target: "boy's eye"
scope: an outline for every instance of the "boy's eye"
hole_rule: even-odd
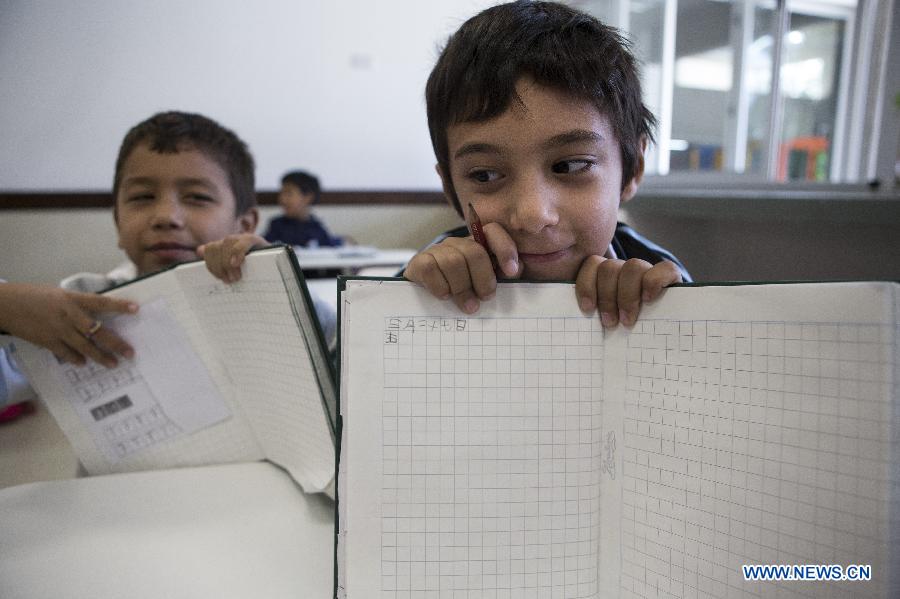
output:
[[[555,163],[552,167],[552,172],[559,174],[565,174],[585,171],[591,168],[594,164],[592,161],[584,159],[577,159],[573,160],[566,160]]]
[[[198,203],[210,203],[215,202],[214,198],[208,195],[200,193],[190,193],[185,197],[189,200]]]
[[[140,194],[135,194],[128,196],[127,200],[130,202],[141,202],[152,201],[154,198],[153,194],[147,193],[138,193]]]
[[[470,172],[468,176],[471,179],[479,183],[487,183],[495,181],[501,177],[500,173],[496,171],[483,169]]]

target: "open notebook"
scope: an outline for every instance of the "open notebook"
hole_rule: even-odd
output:
[[[643,310],[636,327],[603,331],[598,318],[579,313],[572,284],[506,283],[470,317],[402,280],[348,280],[341,295],[341,434],[338,489],[338,597],[427,598],[476,597],[897,597],[900,556],[898,482],[898,324],[900,285],[889,283],[784,284],[671,288]],[[870,582],[746,581],[742,565],[869,565]]]
[[[82,367],[61,363],[48,351],[22,343],[15,351],[33,385],[65,433],[88,472],[94,474],[267,459],[286,469],[307,493],[328,489],[334,477],[334,427],[336,396],[333,374],[312,303],[293,253],[286,247],[255,250],[247,256],[241,281],[228,285],[211,276],[203,262],[186,263],[110,290],[106,293],[140,303],[138,315],[114,317],[103,324],[116,330],[137,350],[135,360],[120,360],[120,366],[112,370],[90,363]]]

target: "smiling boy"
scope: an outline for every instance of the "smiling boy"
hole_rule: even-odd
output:
[[[172,265],[202,258],[213,275],[227,282],[238,280],[243,257],[250,248],[268,243],[254,234],[258,221],[253,158],[246,144],[232,131],[213,120],[200,114],[170,111],[156,114],[134,126],[123,139],[116,162],[113,186],[115,222],[118,234],[118,245],[128,256],[130,262],[107,274],[79,273],[64,280],[61,285],[66,289],[95,293]],[[328,303],[313,294],[312,298],[327,344],[334,347],[336,336],[335,312]]]
[[[206,243],[222,239],[228,235],[254,232],[258,221],[254,184],[254,163],[247,147],[234,133],[202,115],[169,112],[157,114],[132,128],[123,140],[117,161],[113,189],[115,200],[114,216],[118,233],[118,243],[136,267],[138,275],[148,274],[173,264],[198,259],[197,248]]]
[[[535,280],[574,280],[577,298],[584,312],[599,311],[604,326],[635,323],[642,303],[656,298],[664,287],[690,278],[672,255],[616,221],[619,204],[634,197],[643,175],[643,153],[652,137],[653,117],[642,102],[637,66],[626,41],[613,29],[570,7],[547,2],[515,2],[489,8],[464,23],[448,42],[428,80],[426,98],[430,133],[446,198],[464,219],[464,207],[472,206],[481,219],[488,249],[475,242],[465,229],[458,229],[416,255],[406,268],[405,277],[422,284],[438,298],[451,298],[466,314],[477,311],[479,302],[493,297],[497,281],[491,253],[505,277]]]
[[[98,319],[105,312],[135,312],[137,307],[123,301],[89,295],[177,263],[198,259],[203,244],[254,231],[258,220],[254,182],[254,162],[246,144],[231,131],[203,115],[180,112],[167,112],[154,115],[133,127],[123,139],[115,167],[113,188],[115,221],[119,245],[131,261],[107,274],[79,273],[61,281],[64,290],[9,284],[4,287],[4,306],[11,321],[3,324],[11,332],[49,348],[60,358],[80,364],[88,357],[111,368],[118,363],[117,355],[132,358],[134,349]],[[35,394],[9,357],[5,348],[0,347],[0,404]],[[326,322],[334,318],[322,303]]]

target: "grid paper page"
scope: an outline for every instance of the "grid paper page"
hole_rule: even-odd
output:
[[[45,398],[57,398],[54,414],[90,473],[96,474],[269,459],[286,469],[309,492],[327,489],[334,475],[334,443],[304,334],[299,329],[287,285],[294,285],[292,277],[286,284],[279,268],[291,269],[288,250],[274,249],[251,253],[245,260],[242,282],[228,285],[212,277],[203,262],[191,263],[138,280],[109,292],[110,296],[128,299],[143,306],[142,313],[153,303],[161,300],[178,325],[164,334],[158,323],[148,325],[153,333],[163,337],[158,350],[169,358],[183,341],[182,351],[198,355],[232,416],[183,436],[171,436],[169,422],[160,422],[159,409],[141,415],[140,430],[159,437],[158,444],[125,454],[115,463],[104,457],[86,432],[78,414],[65,400],[65,389],[51,377],[33,377],[43,383]],[[185,382],[170,375],[164,363],[148,381],[150,389],[168,399],[197,392],[201,372],[193,370],[193,378]],[[132,339],[139,360],[149,355],[148,337]],[[23,351],[39,352],[36,348],[25,347]],[[121,406],[105,406],[107,412]],[[105,326],[115,327],[111,320]]]
[[[334,475],[334,448],[317,381],[302,333],[293,325],[294,317],[284,283],[274,262],[261,262],[250,253],[242,281],[227,285],[217,281],[183,278],[182,283],[189,301],[198,308],[196,312],[199,323],[224,360],[223,366],[240,398],[241,410],[253,429],[266,457],[289,470],[308,492],[319,491],[327,487]]]
[[[596,319],[580,315],[571,284],[507,283],[472,317],[457,318],[457,310],[408,282],[348,280],[342,301],[342,366],[342,435],[338,501],[338,597],[368,597],[379,587],[383,598],[537,596],[584,597],[891,597],[899,558],[890,548],[900,528],[894,453],[900,429],[900,409],[896,400],[898,286],[887,283],[752,285],[672,288],[643,308],[638,326],[600,332]],[[514,555],[497,542],[501,522],[515,461],[499,450],[518,447],[527,456],[542,449],[517,437],[529,427],[514,428],[526,409],[550,429],[550,453],[573,457],[574,473],[585,464],[590,472],[573,487],[597,506],[586,530],[576,524],[577,541],[597,538],[594,569],[553,559],[552,534],[561,520],[549,520],[551,547],[549,584],[525,545],[523,577],[514,558],[498,578],[498,553]],[[744,564],[870,564],[871,582],[743,582]],[[519,343],[496,334],[514,322],[525,336],[523,353],[537,342],[526,323],[549,337],[546,386],[538,363],[510,366],[510,372],[533,382],[519,388],[496,383],[496,352]],[[580,422],[566,422],[568,381],[553,380],[553,368],[569,373],[568,351],[585,352],[590,370],[576,370]],[[546,489],[552,500],[568,493],[565,477]],[[492,527],[493,553],[485,561],[485,521]],[[546,522],[521,520],[540,533]],[[481,543],[478,563],[468,556]],[[589,442],[589,462],[579,451]],[[570,324],[579,341],[568,339]]]
[[[601,333],[596,319],[470,318],[393,317],[385,319],[383,333],[384,395],[382,399],[383,468],[381,555],[381,598],[445,598],[596,597],[599,527],[599,479],[601,475],[600,402],[597,395],[602,388],[600,356],[596,350]]]
[[[628,338],[624,450],[622,582],[625,597],[885,597],[888,571],[891,446],[891,415],[889,363],[892,327],[867,324],[641,320]],[[862,583],[744,582],[741,564],[818,564],[872,564],[873,581]]]
[[[216,360],[206,362],[208,372],[233,417],[185,436],[168,438],[158,444],[135,453],[131,453],[113,463],[103,455],[87,433],[79,416],[64,398],[65,390],[54,382],[53,378],[36,374],[30,378],[40,387],[45,400],[56,405],[53,413],[89,474],[99,474],[258,460],[264,457],[246,421],[240,417],[240,408],[236,403],[227,372]],[[143,305],[164,299],[168,309],[181,326],[194,351],[201,356],[215,355],[207,344],[197,321],[193,319],[192,310],[178,287],[173,270],[148,278],[108,292],[110,296],[128,299]],[[139,339],[131,339],[139,356],[142,347]],[[107,326],[113,326],[113,321],[107,321]],[[22,350],[37,351],[34,347]]]

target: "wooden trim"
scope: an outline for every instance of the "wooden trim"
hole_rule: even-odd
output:
[[[0,210],[29,209],[56,209],[111,208],[113,204],[111,194],[98,192],[29,192],[27,193],[0,193]]]
[[[68,192],[49,191],[41,192],[0,193],[0,210],[31,209],[64,209],[111,208],[113,204],[112,195],[108,192]],[[320,201],[321,205],[417,205],[446,204],[442,192],[432,191],[324,191]],[[261,191],[256,193],[259,205],[277,205],[277,191]]]

